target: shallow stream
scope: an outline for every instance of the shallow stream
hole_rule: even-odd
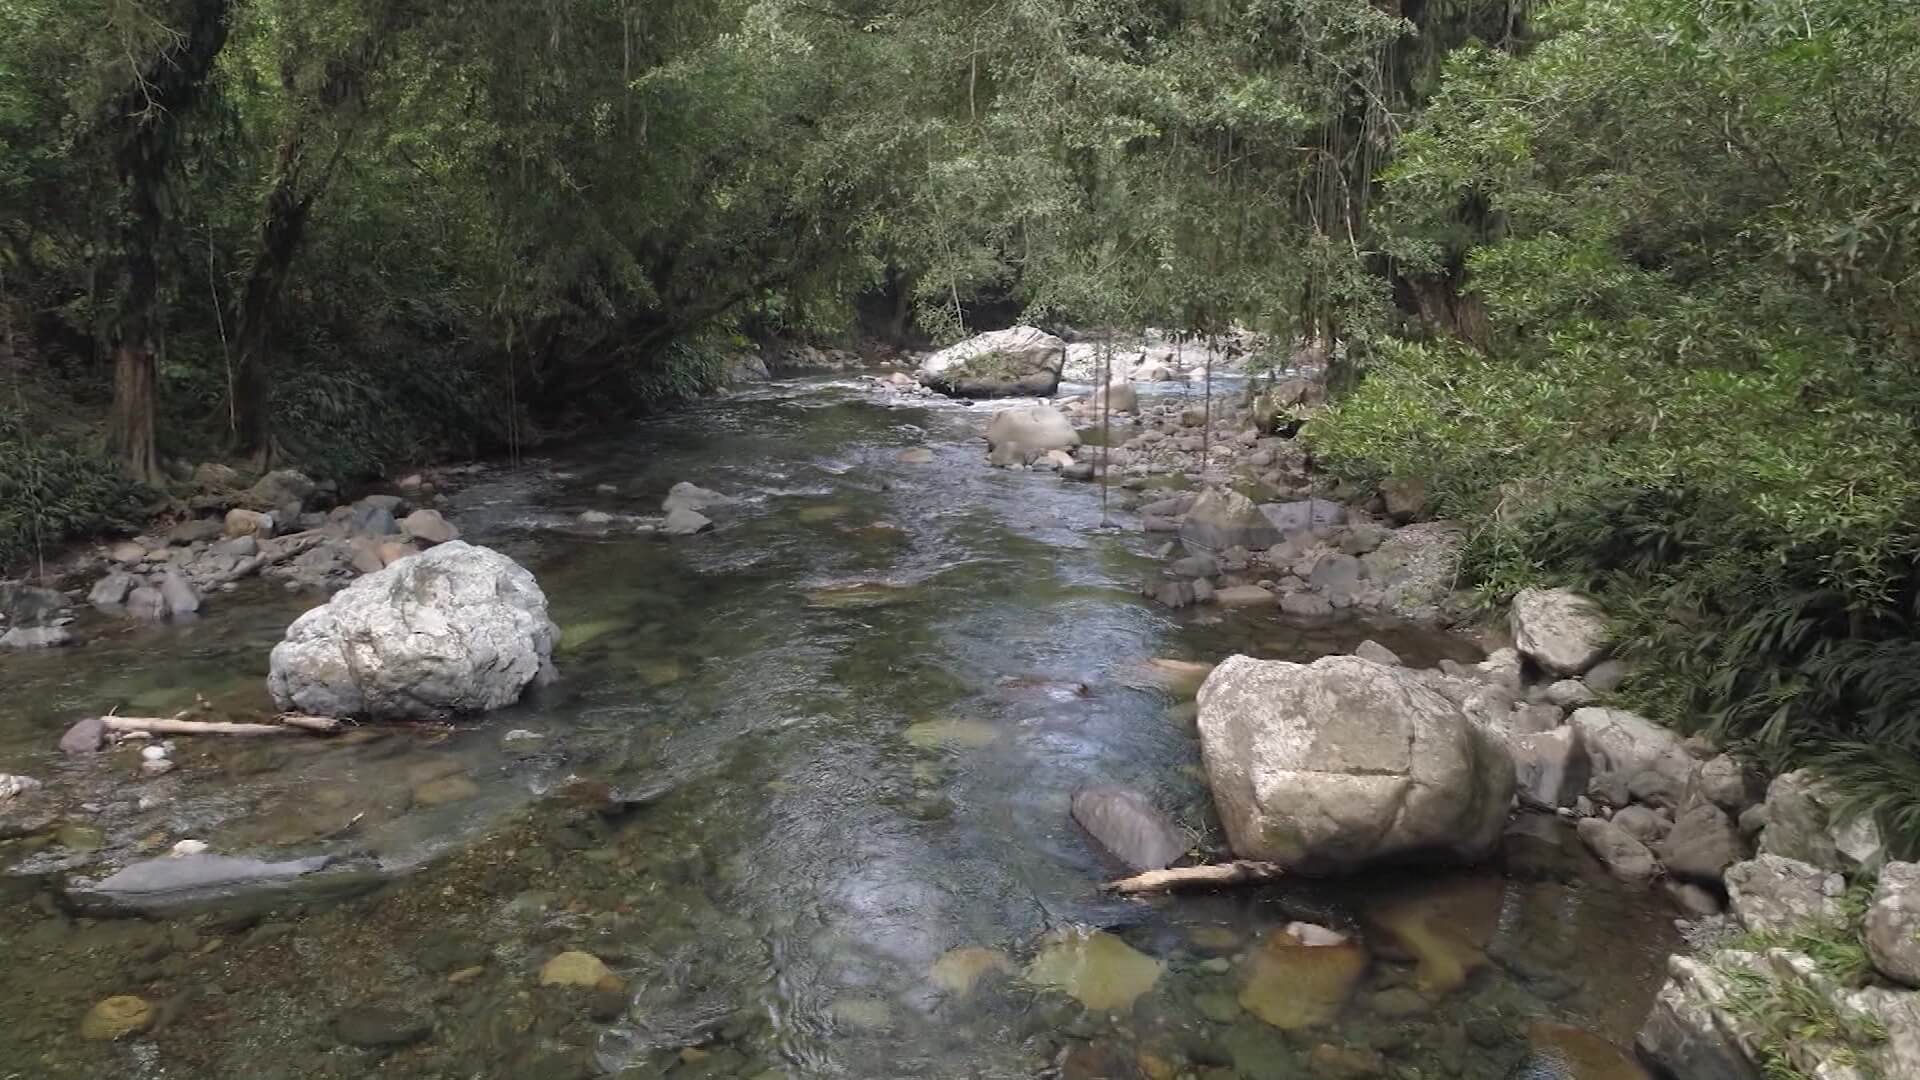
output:
[[[1625,1045],[1656,989],[1675,934],[1658,899],[1609,883],[1550,818],[1519,830],[1501,866],[1463,873],[1411,873],[1140,902],[1103,898],[1096,885],[1120,872],[1067,815],[1070,793],[1091,782],[1142,789],[1208,849],[1220,843],[1200,771],[1190,687],[1154,658],[1212,662],[1232,652],[1304,660],[1378,638],[1415,664],[1478,657],[1468,640],[1395,626],[1290,624],[1274,614],[1168,613],[1137,596],[1159,544],[1091,485],[985,466],[982,412],[945,402],[896,402],[859,380],[807,380],[756,387],[539,463],[479,472],[442,507],[472,541],[498,547],[535,570],[563,632],[559,682],[510,709],[458,728],[361,730],[339,740],[177,740],[175,772],[143,779],[135,747],[72,763],[53,750],[63,727],[85,714],[160,714],[202,698],[238,714],[265,709],[265,657],[287,622],[312,602],[254,582],[190,626],[130,630],[101,624],[78,649],[0,659],[0,772],[31,774],[70,794],[56,828],[0,844],[0,1077],[980,1077],[1505,1077],[1530,1052],[1592,1062],[1565,1076],[1629,1077],[1601,1040]],[[69,887],[189,838],[261,860],[334,855],[334,866],[289,885],[144,917],[112,917],[73,899]],[[631,528],[681,479],[742,497],[712,533],[667,543]],[[150,1031],[115,1043],[83,1040],[79,1021],[96,1001],[134,993],[155,1007]],[[1294,919],[1356,933],[1366,949],[1348,969],[1268,943]],[[620,983],[589,990],[539,986],[541,966],[566,949],[597,955]],[[896,460],[908,446],[931,447],[931,465]],[[611,525],[579,525],[588,508],[615,515]]]

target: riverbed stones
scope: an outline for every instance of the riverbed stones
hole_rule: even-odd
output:
[[[1028,460],[1043,457],[1052,451],[1065,451],[1080,445],[1080,437],[1067,416],[1058,409],[1047,405],[1009,407],[996,412],[987,427],[986,436],[990,451],[1011,453]]]
[[[268,511],[287,512],[289,520],[297,518],[307,502],[316,492],[318,485],[298,470],[284,469],[270,472],[261,477],[246,493],[246,500],[250,506]]]
[[[160,578],[158,588],[169,616],[179,618],[196,614],[202,605],[201,597],[189,582],[176,570],[169,568]]]
[[[102,611],[117,611],[125,602],[127,597],[140,582],[133,574],[123,571],[113,571],[98,580],[89,591],[88,600],[91,605]]]
[[[1731,912],[1738,923],[1749,931],[1768,933],[1783,932],[1795,926],[1831,922],[1840,916],[1839,902],[1846,888],[1842,875],[1795,860],[1768,853],[1729,867],[1723,875]]]
[[[428,546],[444,544],[458,538],[460,532],[437,511],[430,509],[420,509],[414,511],[399,523],[401,531],[412,540]]]
[[[1368,953],[1357,941],[1345,938],[1313,944],[1296,933],[1276,928],[1248,960],[1246,980],[1238,996],[1238,1005],[1267,1024],[1285,1031],[1302,1030],[1331,1023],[1342,1012],[1369,965]]]
[[[1911,987],[1920,987],[1920,863],[1890,862],[1882,868],[1874,894],[1864,919],[1863,936],[1868,953],[1875,967],[1888,978]]]
[[[1760,832],[1759,851],[1779,855],[1826,869],[1853,872],[1875,869],[1885,857],[1885,850],[1875,823],[1868,816],[1835,819],[1838,796],[1804,769],[1777,775],[1769,785],[1765,803],[1765,828]]]
[[[1518,650],[1545,670],[1562,676],[1579,676],[1600,661],[1604,653],[1607,634],[1603,614],[1590,599],[1566,589],[1523,589],[1515,596],[1510,611],[1510,627]]]
[[[142,998],[132,995],[116,995],[96,1003],[83,1017],[80,1024],[80,1033],[83,1038],[96,1041],[115,1041],[144,1033],[153,1026],[156,1016],[153,1006]]]
[[[1280,542],[1281,534],[1254,503],[1244,495],[1231,489],[1209,488],[1195,499],[1189,508],[1179,530],[1181,541],[1191,550],[1222,552],[1230,548],[1264,549]]]
[[[1058,387],[1066,358],[1067,344],[1059,338],[1032,326],[1020,326],[981,334],[934,353],[923,359],[918,377],[921,383],[939,392],[958,397],[983,398],[1018,396],[1051,396]]]
[[[1427,859],[1474,862],[1494,852],[1516,780],[1507,751],[1412,671],[1372,663],[1352,656],[1326,657],[1307,665],[1234,656],[1216,668],[1199,691],[1199,728],[1205,767],[1234,853],[1310,873],[1342,873],[1373,863]]]
[[[513,703],[547,669],[558,631],[548,615],[546,599],[530,572],[497,551],[455,540],[367,575],[323,605],[297,618],[270,657],[269,689],[278,706],[320,716],[417,719],[483,712]]]
[[[242,508],[235,508],[228,511],[224,518],[223,527],[224,536],[237,537],[247,536],[259,538],[271,537],[275,530],[275,520],[271,514]]]
[[[1546,701],[1561,708],[1577,708],[1590,704],[1597,699],[1597,694],[1584,682],[1577,679],[1560,679],[1546,687],[1544,694]]]
[[[388,1049],[411,1045],[425,1040],[432,1034],[433,1024],[431,1020],[395,1006],[354,1006],[337,1014],[331,1024],[332,1032],[344,1044],[365,1049]]]
[[[1621,710],[1592,707],[1575,710],[1568,722],[1577,729],[1591,761],[1590,793],[1619,808],[1629,802],[1629,785],[1634,775],[1651,770],[1671,780],[1678,790],[1684,790],[1696,765],[1676,733],[1636,714]]]
[[[1189,846],[1186,837],[1143,795],[1136,791],[1115,785],[1097,785],[1077,791],[1071,798],[1071,813],[1074,819],[1107,850],[1135,872],[1164,868],[1182,856]]]
[[[1765,779],[1730,755],[1720,754],[1700,766],[1696,779],[1698,793],[1723,810],[1736,817],[1752,806],[1761,802],[1765,794],[1766,786]]]
[[[587,989],[619,989],[621,982],[598,956],[580,950],[568,950],[557,954],[544,963],[538,974],[538,983],[542,986]]]
[[[1370,662],[1387,666],[1402,666],[1403,662],[1399,656],[1387,647],[1369,638],[1354,649],[1354,655]]]
[[[71,756],[83,756],[98,752],[105,744],[107,733],[105,722],[101,717],[86,717],[73,723],[62,736],[58,745],[62,752]]]
[[[1119,938],[1106,932],[1080,927],[1069,927],[1050,934],[1024,975],[1032,985],[1054,989],[1073,997],[1089,1009],[1103,1011],[1129,1009],[1135,1000],[1152,988],[1163,971],[1163,963],[1135,950]]]
[[[113,910],[162,911],[211,898],[280,887],[297,878],[323,870],[333,862],[331,855],[270,862],[256,859],[203,853],[183,856],[169,855],[133,863],[94,884],[74,883],[67,888],[67,899],[87,908],[102,907]]]
[[[994,974],[1011,975],[1015,970],[1012,960],[1001,950],[972,946],[952,949],[942,954],[931,967],[929,977],[934,985],[951,994],[963,996],[971,992],[980,980]]]
[[[1599,818],[1583,818],[1575,825],[1580,839],[1615,878],[1631,883],[1642,883],[1651,879],[1659,866],[1652,852],[1630,833],[1609,821]]]
[[[1213,591],[1213,599],[1220,606],[1226,608],[1271,608],[1279,605],[1279,597],[1271,591],[1260,586],[1249,584],[1223,587]]]
[[[1672,819],[1660,811],[1647,806],[1633,805],[1619,809],[1610,820],[1614,825],[1623,829],[1647,846],[1651,847],[1663,840],[1672,828]]]
[[[1705,960],[1679,954],[1668,957],[1668,981],[1658,993],[1651,1011],[1635,1039],[1642,1054],[1674,1076],[1697,1080],[1761,1080],[1762,1073],[1748,1058],[1742,1046],[1745,1034],[1743,1026],[1731,1020],[1728,1004],[1734,993],[1729,978]],[[1742,953],[1738,961],[1744,967],[1755,965],[1758,959]]]
[[[1563,727],[1515,737],[1507,743],[1514,760],[1519,795],[1523,803],[1546,809],[1569,807],[1585,791],[1587,783],[1587,758],[1576,728]]]
[[[1679,814],[1659,850],[1668,873],[1678,878],[1711,885],[1718,885],[1725,870],[1744,856],[1744,844],[1735,822],[1727,813],[1711,803],[1699,802],[1689,807]]]

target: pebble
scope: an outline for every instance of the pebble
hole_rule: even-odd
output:
[[[539,985],[601,989],[616,989],[620,982],[599,958],[583,951],[570,950],[557,954],[544,964],[538,974]]]
[[[99,1041],[111,1041],[143,1033],[151,1027],[155,1019],[153,1007],[144,999],[131,995],[120,995],[105,999],[92,1007],[81,1020],[80,1031],[84,1038]]]

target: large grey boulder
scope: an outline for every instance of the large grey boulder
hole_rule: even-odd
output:
[[[1052,450],[1068,450],[1080,444],[1080,437],[1067,416],[1058,409],[1043,404],[1002,409],[994,415],[987,428],[986,437],[990,450],[1002,450],[1011,446],[1026,458],[1040,457]]]
[[[1679,814],[1659,850],[1669,874],[1680,879],[1711,885],[1718,884],[1725,870],[1745,856],[1745,843],[1733,819],[1717,806],[1707,802],[1698,802]]]
[[[1892,862],[1883,866],[1874,895],[1864,920],[1863,935],[1868,952],[1876,968],[1888,978],[1913,987],[1920,987],[1920,863]]]
[[[1569,808],[1586,789],[1588,761],[1577,731],[1569,726],[1517,736],[1508,741],[1515,764],[1519,796],[1523,803],[1545,809]]]
[[[1885,847],[1875,823],[1868,817],[1849,817],[1839,813],[1839,796],[1805,769],[1777,775],[1769,786],[1764,804],[1766,825],[1760,835],[1759,851],[1779,855],[1826,869],[1852,873],[1876,869],[1885,858]]]
[[[1658,863],[1647,847],[1621,827],[1601,818],[1583,818],[1577,823],[1576,830],[1580,839],[1603,865],[1618,879],[1635,883],[1645,883],[1658,871]]]
[[[918,375],[922,384],[952,396],[980,398],[1016,396],[1049,396],[1057,390],[1066,356],[1066,342],[1035,327],[1019,326],[981,334],[927,356]]]
[[[1268,548],[1280,541],[1281,534],[1255,504],[1244,495],[1230,489],[1209,488],[1194,501],[1180,527],[1180,539],[1188,548],[1219,552],[1235,546],[1251,550]]]
[[[1475,861],[1495,850],[1515,785],[1512,763],[1504,747],[1408,669],[1380,665],[1352,656],[1326,657],[1307,665],[1234,656],[1215,668],[1200,690],[1198,723],[1205,767],[1232,849],[1242,857],[1266,860],[1306,873],[1339,873],[1375,863],[1417,860]]]
[[[1762,1080],[1763,1074],[1744,1048],[1751,1037],[1733,1017],[1730,1002],[1734,994],[1734,983],[1708,960],[1677,954],[1668,957],[1668,981],[1658,993],[1649,1015],[1637,1035],[1635,1043],[1644,1056],[1664,1069],[1668,1075],[1694,1080]],[[1743,967],[1756,966],[1760,961],[1751,954],[1738,954]]]
[[[454,540],[360,578],[326,604],[297,618],[270,657],[269,689],[280,707],[322,716],[412,719],[488,711],[513,703],[546,670],[558,632],[547,612],[546,599],[530,572],[496,551]]]
[[[1565,589],[1525,589],[1515,596],[1510,609],[1510,627],[1518,650],[1546,670],[1560,676],[1577,676],[1592,668],[1603,657],[1606,640],[1606,626],[1602,612],[1587,598]]]
[[[1467,532],[1455,523],[1437,521],[1417,523],[1396,530],[1375,550],[1362,557],[1369,579],[1382,590],[1384,608],[1404,618],[1424,622],[1445,622],[1453,612],[1450,601],[1460,582],[1461,561]]]
[[[1575,710],[1568,723],[1579,731],[1591,763],[1590,793],[1617,807],[1627,805],[1631,779],[1646,771],[1666,777],[1677,791],[1685,791],[1696,766],[1678,734],[1652,721],[1623,710],[1590,707]]]

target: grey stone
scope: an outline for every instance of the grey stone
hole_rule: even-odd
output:
[[[1514,760],[1520,799],[1525,804],[1547,809],[1569,808],[1586,787],[1588,762],[1577,731],[1564,726],[1552,731],[1523,735],[1510,739],[1508,744]]]
[[[1546,690],[1546,701],[1563,708],[1576,708],[1589,704],[1598,698],[1595,692],[1583,681],[1576,679],[1561,679],[1548,686]]]
[[[1074,819],[1108,851],[1134,871],[1143,871],[1164,868],[1184,855],[1188,847],[1187,840],[1145,796],[1133,790],[1112,785],[1101,785],[1076,791],[1071,800],[1071,813]]]
[[[279,706],[321,716],[405,719],[482,712],[510,704],[547,669],[558,632],[548,615],[545,597],[529,572],[498,552],[452,540],[363,577],[324,605],[297,618],[270,657],[269,688]]]
[[[1301,531],[1342,525],[1347,519],[1345,506],[1325,499],[1310,498],[1284,503],[1263,504],[1258,508],[1281,537]]]
[[[380,1049],[407,1046],[424,1041],[432,1034],[433,1024],[431,1020],[391,1006],[360,1006],[345,1010],[334,1017],[331,1026],[336,1037],[346,1045],[368,1049]]]
[[[1744,929],[1757,932],[1782,932],[1817,922],[1829,922],[1840,917],[1839,901],[1845,890],[1845,880],[1837,873],[1773,854],[1761,854],[1753,859],[1734,864],[1726,869],[1724,879],[1732,914]]]
[[[226,529],[222,520],[210,518],[202,518],[182,522],[172,527],[167,534],[168,543],[175,546],[185,546],[214,540],[223,536]]]
[[[1461,560],[1466,534],[1460,526],[1447,522],[1425,522],[1400,528],[1376,550],[1363,557],[1368,579],[1381,588],[1381,606],[1394,614],[1413,621],[1440,622],[1450,618],[1451,600],[1460,580]]]
[[[1641,772],[1654,769],[1672,779],[1683,791],[1696,764],[1682,747],[1679,736],[1654,722],[1622,710],[1588,707],[1574,711],[1568,723],[1579,729],[1592,764],[1593,780],[1588,792],[1618,807],[1627,804],[1629,779]]]
[[[987,426],[986,437],[990,451],[1015,446],[1029,461],[1055,450],[1066,451],[1078,446],[1081,440],[1070,419],[1058,409],[1047,405],[1008,407],[995,413]]]
[[[1720,914],[1722,906],[1718,896],[1708,889],[1694,883],[1669,878],[1662,883],[1662,890],[1677,909],[1691,917],[1702,918]]]
[[[1659,850],[1669,874],[1682,879],[1718,885],[1725,870],[1746,856],[1745,845],[1733,820],[1720,808],[1709,803],[1697,803],[1680,813]]]
[[[1670,831],[1673,823],[1670,818],[1656,810],[1645,806],[1628,806],[1617,811],[1610,820],[1618,827],[1623,829],[1645,844],[1651,847],[1663,840]]]
[[[124,604],[128,596],[139,582],[132,574],[122,571],[115,571],[109,573],[94,584],[89,593],[88,597],[90,604],[99,609],[106,610],[117,609]]]
[[[259,542],[255,535],[244,535],[221,540],[211,545],[208,550],[212,554],[225,557],[238,558],[249,558],[259,553],[260,547]]]
[[[1765,802],[1767,823],[1760,835],[1759,849],[1764,853],[1780,855],[1826,869],[1852,873],[1876,869],[1885,857],[1885,849],[1876,826],[1870,818],[1858,817],[1837,822],[1833,819],[1838,797],[1805,769],[1778,775],[1770,784]]]
[[[1888,978],[1911,987],[1920,987],[1920,863],[1889,862],[1881,870],[1876,889],[1864,920],[1863,935],[1868,952],[1876,968]]]
[[[1611,693],[1619,689],[1629,672],[1627,665],[1619,659],[1608,659],[1597,664],[1583,676],[1584,683],[1596,693],[1601,694]]]
[[[1619,826],[1600,818],[1583,818],[1576,826],[1580,839],[1615,877],[1627,882],[1638,883],[1650,880],[1659,867],[1654,855],[1645,845]]]
[[[1375,641],[1368,639],[1355,648],[1353,655],[1372,662],[1392,666],[1403,666],[1400,657],[1391,650]]]
[[[1628,781],[1629,796],[1633,802],[1668,810],[1676,810],[1686,802],[1686,779],[1675,777],[1658,769],[1646,769],[1632,775]]]
[[[162,576],[158,587],[166,606],[168,615],[172,617],[190,616],[198,612],[201,606],[201,598],[191,584],[176,570],[169,568]]]
[[[437,511],[429,509],[420,509],[414,511],[399,523],[401,531],[410,538],[424,545],[441,545],[458,539],[460,532]]]
[[[1760,774],[1742,764],[1730,755],[1721,754],[1704,763],[1699,770],[1696,779],[1696,787],[1700,795],[1736,818],[1749,808],[1760,803],[1765,796],[1766,782]]]
[[[1326,597],[1315,594],[1302,592],[1281,597],[1281,609],[1285,614],[1302,617],[1323,617],[1332,615],[1333,607]]]
[[[730,504],[737,501],[732,497],[684,481],[673,485],[662,504],[663,512],[669,514],[681,509],[700,511],[717,506]]]
[[[133,863],[95,884],[76,883],[69,886],[68,894],[77,900],[155,912],[241,891],[276,885],[323,869],[332,863],[332,856],[319,856],[274,862],[204,853],[180,856],[169,855]]]
[[[379,538],[398,534],[402,531],[392,511],[384,506],[370,505],[364,501],[353,506],[349,520],[350,535]]]
[[[1169,568],[1172,573],[1180,577],[1195,578],[1211,578],[1219,573],[1218,563],[1212,555],[1200,554],[1185,557],[1174,561]]]
[[[1565,589],[1524,589],[1513,599],[1509,620],[1516,647],[1523,654],[1549,672],[1565,676],[1578,676],[1593,666],[1603,657],[1606,641],[1606,627],[1603,615],[1590,599]]]
[[[1460,709],[1425,686],[1413,672],[1337,655],[1305,665],[1235,656],[1216,667],[1199,692],[1199,725],[1204,763],[1230,844],[1236,853],[1312,873],[1341,872],[1372,863],[1422,859],[1478,860],[1495,851],[1514,785],[1513,765],[1503,745],[1473,724]]]
[[[314,495],[317,487],[312,480],[296,470],[287,469],[269,472],[258,480],[248,491],[248,502],[274,512],[290,506],[294,508],[291,518],[297,518],[306,501]]]
[[[107,731],[104,720],[98,717],[87,717],[74,722],[62,736],[58,744],[61,751],[69,755],[86,755],[96,753],[105,745]]]
[[[1308,577],[1310,587],[1330,593],[1339,590],[1357,588],[1362,575],[1362,564],[1355,556],[1335,552],[1323,556],[1314,566]]]
[[[1552,731],[1561,726],[1565,718],[1564,712],[1556,706],[1549,704],[1525,704],[1515,706],[1509,723],[1509,730],[1518,735],[1535,734]],[[1585,771],[1583,769],[1582,784],[1586,783]]]
[[[712,520],[695,510],[682,506],[673,509],[668,512],[661,531],[670,536],[689,536],[711,528],[713,524]]]
[[[150,585],[142,585],[133,589],[128,595],[125,606],[128,614],[134,618],[149,621],[157,621],[166,617],[167,611],[167,600],[160,589]]]
[[[1653,1007],[1635,1039],[1639,1051],[1669,1075],[1694,1080],[1764,1080],[1761,1070],[1745,1055],[1738,1025],[1723,1024],[1733,992],[1729,981],[1706,960],[1679,954],[1668,957],[1668,981],[1658,993]]]
[[[1231,489],[1210,488],[1199,496],[1188,510],[1180,529],[1181,540],[1190,548],[1219,552],[1235,546],[1247,548],[1267,548],[1280,541],[1280,534],[1249,498]]]

